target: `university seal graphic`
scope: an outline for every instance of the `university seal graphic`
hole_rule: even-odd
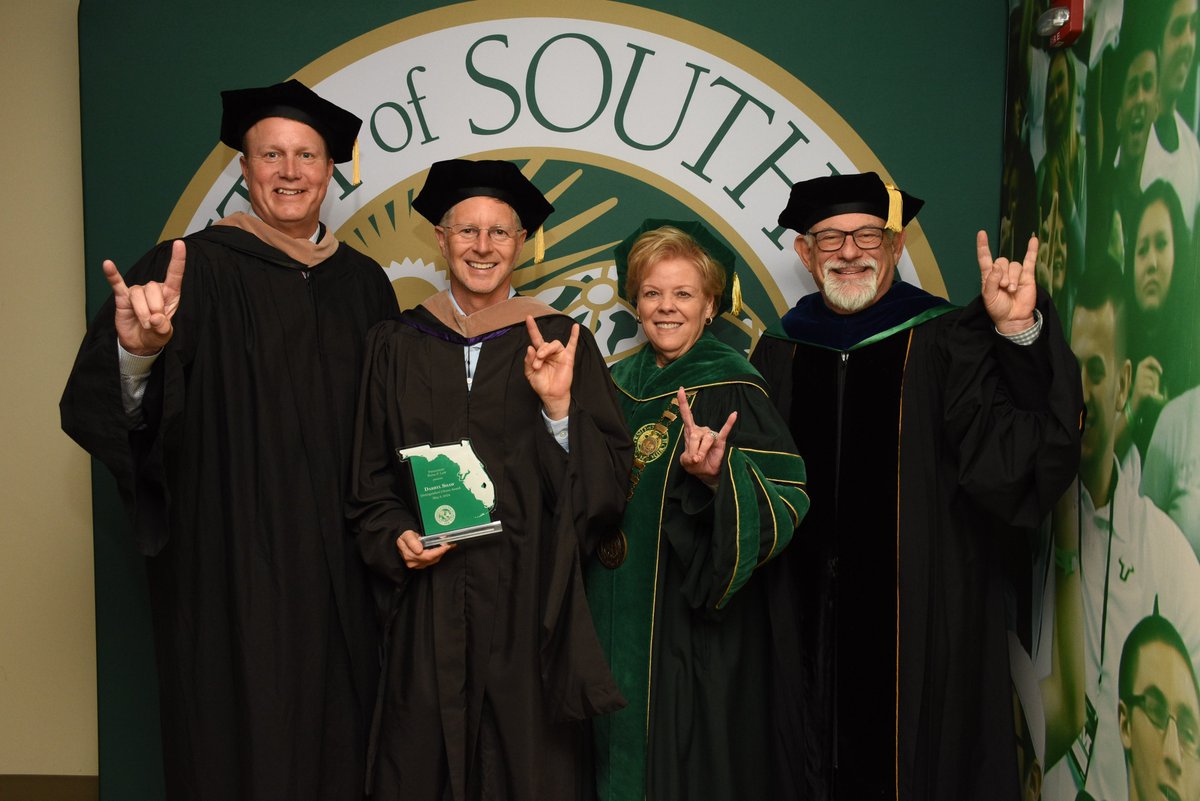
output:
[[[410,208],[432,162],[453,158],[500,158],[514,161],[557,208],[545,226],[546,259],[535,265],[531,237],[513,276],[517,291],[539,298],[588,327],[610,361],[625,356],[644,341],[631,309],[618,295],[612,248],[648,217],[701,220],[737,254],[744,306],[737,316],[727,313],[712,326],[717,335],[738,349],[749,350],[763,329],[813,286],[791,246],[795,235],[775,223],[793,182],[818,175],[885,169],[841,118],[802,82],[746,46],[686,20],[643,8],[598,1],[564,16],[547,17],[545,4],[503,1],[435,9],[376,29],[325,54],[294,75],[365,121],[360,136],[361,182],[339,167],[321,216],[340,239],[382,263],[404,308],[449,286],[431,226]],[[235,152],[217,144],[176,206],[162,236],[180,236],[249,206]],[[914,223],[899,271],[904,279],[944,295],[945,287],[925,237]]]

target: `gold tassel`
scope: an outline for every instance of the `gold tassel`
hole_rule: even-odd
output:
[[[894,184],[886,182],[885,187],[887,191],[889,200],[888,215],[885,225],[885,229],[896,232],[900,232],[903,226],[902,221],[903,200],[898,190]]]
[[[735,317],[740,317],[742,309],[742,295],[740,279],[738,275],[734,273],[732,282],[731,301],[731,314]]]
[[[545,258],[545,244],[544,227],[539,227],[535,233],[534,238],[534,264],[540,264]]]
[[[352,172],[352,185],[358,186],[361,182],[360,173],[360,152],[358,139],[356,138],[353,145],[352,154],[353,169]]]

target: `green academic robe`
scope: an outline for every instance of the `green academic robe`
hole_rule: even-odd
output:
[[[785,424],[768,398],[761,378],[741,354],[706,333],[685,355],[660,369],[649,346],[612,369],[623,411],[636,442],[631,494],[619,535],[599,548],[588,569],[588,599],[618,686],[630,702],[628,708],[596,720],[595,732],[600,799],[702,799],[767,798],[769,785],[769,640],[765,596],[754,572],[786,547],[808,507],[804,467]],[[732,411],[738,412],[715,493],[679,465],[683,425],[674,403],[679,386],[685,386],[696,423],[719,431]]]

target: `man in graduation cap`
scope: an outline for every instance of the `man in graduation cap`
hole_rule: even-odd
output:
[[[581,559],[620,524],[633,449],[603,360],[589,332],[538,300],[516,295],[511,282],[529,231],[537,231],[554,208],[514,164],[509,162],[454,160],[435,163],[412,207],[430,221],[449,272],[450,288],[371,331],[358,414],[350,511],[365,561],[395,588],[387,604],[385,676],[372,761],[374,799],[506,799],[510,801],[567,800],[593,798],[589,718],[625,705],[608,670],[588,609],[581,577]],[[503,531],[452,545],[421,546],[421,526],[396,449],[469,441],[494,486],[495,510]]]
[[[794,247],[820,290],[801,299],[758,344],[751,360],[764,376],[807,464],[812,508],[774,568],[773,626],[781,661],[778,672],[779,743],[793,755],[777,797],[816,799],[1012,799],[1017,793],[1004,610],[1004,561],[1028,566],[1025,531],[1037,526],[1074,477],[1079,458],[1080,376],[1048,297],[1035,289],[1036,239],[1021,263],[991,257],[985,233],[977,237],[982,295],[962,310],[894,278],[909,223],[923,203],[870,174],[820,177],[796,184],[778,223],[799,232]]]
[[[361,121],[294,80],[274,86],[223,92],[222,142],[238,150],[252,209],[151,251],[123,276],[110,260],[103,265],[114,295],[89,327],[61,402],[63,429],[110,468],[118,483],[147,563],[159,670],[166,791],[170,799],[349,799],[362,797],[369,714],[378,674],[378,641],[367,577],[344,520],[344,489],[349,479],[354,409],[367,329],[396,310],[395,296],[379,264],[339,242],[318,218],[335,163],[349,160]]]

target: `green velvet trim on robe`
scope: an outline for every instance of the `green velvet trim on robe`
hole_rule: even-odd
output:
[[[612,570],[594,562],[588,567],[588,601],[614,675],[630,706],[595,720],[598,786],[602,801],[639,801],[647,796],[647,772],[680,770],[681,763],[664,764],[675,755],[696,747],[720,749],[721,743],[673,743],[673,725],[655,724],[655,693],[664,699],[663,715],[680,699],[668,675],[658,676],[659,657],[676,637],[672,634],[698,616],[737,626],[745,605],[728,618],[724,609],[757,570],[786,546],[808,507],[804,467],[783,421],[771,405],[761,377],[740,353],[706,333],[683,356],[660,369],[650,346],[614,365],[612,373],[631,434],[661,421],[680,387],[686,388],[697,424],[719,430],[732,410],[740,413],[731,431],[717,489],[713,492],[679,466],[684,425],[680,416],[669,423],[665,440],[656,457],[635,451],[646,462],[625,511],[621,533],[628,547],[624,563]],[[648,753],[660,764],[647,766]],[[699,633],[694,630],[685,639],[692,642]]]

